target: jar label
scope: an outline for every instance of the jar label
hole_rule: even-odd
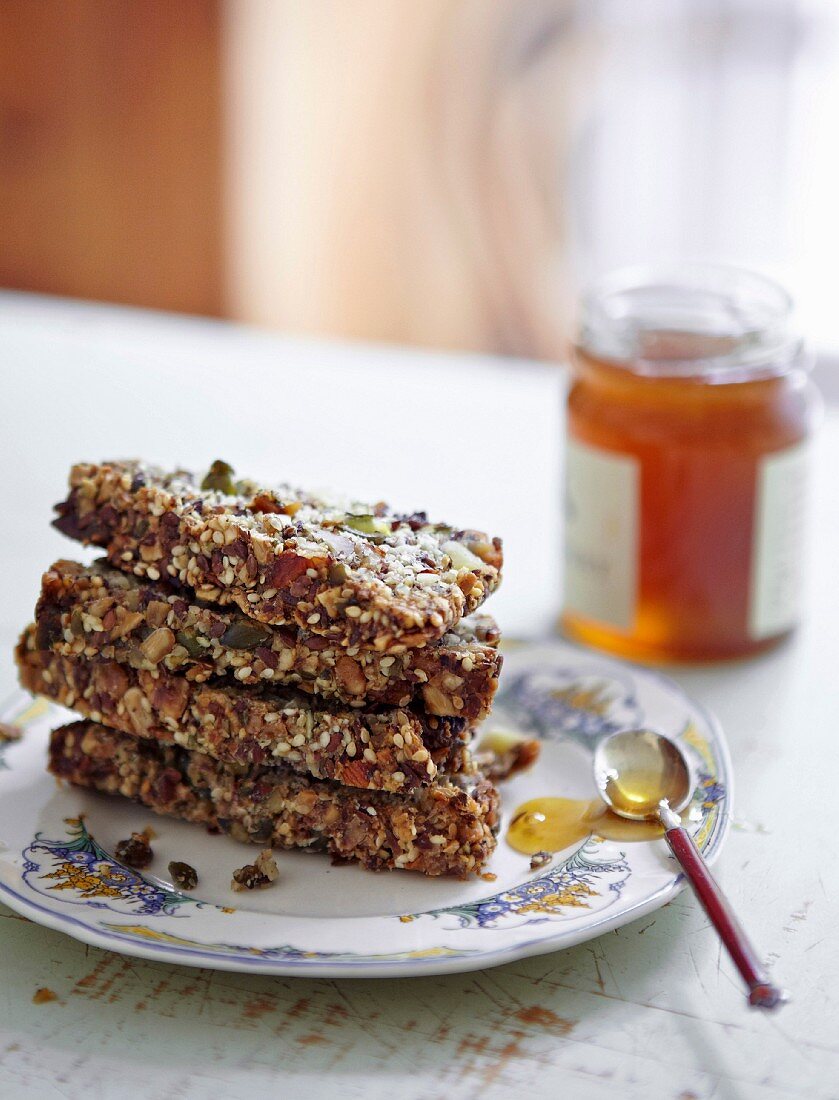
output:
[[[636,458],[602,450],[569,438],[566,453],[565,502],[565,581],[564,604],[567,611],[626,630],[634,626],[637,592],[640,465]]]
[[[798,619],[802,569],[804,513],[808,467],[808,447],[806,443],[764,457],[757,465],[749,618],[750,635],[756,640],[774,636],[795,626]]]

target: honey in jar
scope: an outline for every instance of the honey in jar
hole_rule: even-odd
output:
[[[798,622],[807,454],[814,400],[801,341],[790,328],[791,302],[776,284],[746,271],[705,265],[672,271],[631,271],[607,279],[584,299],[567,404],[564,631],[580,641],[638,660],[696,660],[729,658],[757,652],[787,636]]]

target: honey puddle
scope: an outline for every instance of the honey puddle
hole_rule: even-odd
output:
[[[663,836],[664,830],[658,822],[631,821],[614,814],[601,799],[581,800],[552,797],[543,797],[527,801],[517,808],[508,827],[506,838],[511,847],[528,856],[540,851],[557,852],[586,839],[592,834],[611,840],[627,842],[651,840]]]

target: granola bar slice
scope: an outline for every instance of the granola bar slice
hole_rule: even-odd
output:
[[[224,764],[210,756],[120,733],[90,721],[80,721],[55,729],[50,741],[49,768],[53,774],[76,785],[131,798],[156,812],[228,832],[234,839],[266,846],[329,851],[336,859],[356,861],[373,870],[401,868],[432,875],[466,876],[481,871],[494,849],[499,816],[497,791],[479,772],[451,778],[439,776],[432,785],[402,796],[378,791],[368,792],[297,774],[287,769],[255,765],[245,768]]]
[[[461,617],[475,610],[500,582],[502,555],[500,540],[475,532],[429,523],[424,513],[400,516],[384,506],[326,501],[284,485],[269,489],[249,481],[233,481],[231,468],[217,461],[203,480],[184,470],[168,473],[135,460],[76,465],[71,469],[69,498],[57,506],[56,528],[74,539],[104,547],[110,560],[120,568],[151,579],[170,578],[194,590],[200,599],[238,605],[249,617],[274,625],[294,624],[345,646],[371,646],[382,651],[398,646],[421,646],[441,638]]]
[[[423,715],[407,709],[350,710],[333,707],[292,691],[242,689],[228,684],[200,684],[164,670],[142,671],[106,659],[62,656],[38,649],[33,627],[27,629],[16,650],[21,685],[85,716],[126,733],[177,744],[227,762],[283,764],[295,770],[361,788],[404,791],[432,782],[439,770],[460,768],[471,731],[463,719]]]
[[[461,717],[474,724],[488,715],[503,658],[496,648],[500,634],[492,619],[480,614],[460,622],[439,642],[423,648],[398,647],[387,652],[354,647],[346,649],[299,627],[274,627],[246,618],[238,608],[220,608],[199,602],[189,590],[123,573],[102,560],[89,567],[60,559],[44,574],[36,614],[39,647],[61,655],[112,659],[138,669],[180,672],[195,683],[225,676],[245,685],[280,684],[359,708],[381,703],[404,708],[414,701],[430,714]]]

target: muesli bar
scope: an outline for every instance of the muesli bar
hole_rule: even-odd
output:
[[[465,745],[472,733],[463,719],[425,715],[401,708],[368,711],[332,708],[308,696],[289,691],[243,689],[232,685],[192,683],[182,676],[157,669],[149,672],[102,659],[60,656],[37,648],[34,628],[29,628],[18,645],[17,654],[21,683],[28,690],[50,698],[88,718],[132,735],[178,744],[191,751],[201,751],[228,763],[285,765],[295,770],[355,787],[402,792],[432,782],[440,770],[456,770],[463,765]]]
[[[57,506],[56,528],[74,539],[104,547],[113,565],[152,580],[170,578],[194,590],[199,599],[225,604],[235,603],[250,617],[272,625],[296,625],[345,646],[371,646],[383,652],[395,646],[417,647],[438,640],[465,615],[474,611],[499,584],[502,561],[501,541],[478,532],[429,523],[424,513],[398,515],[382,504],[339,503],[323,500],[284,485],[272,488],[233,478],[230,467],[217,461],[203,479],[183,470],[169,473],[135,460],[73,466],[68,499]]]
[[[353,860],[372,870],[401,868],[431,875],[467,876],[481,871],[493,851],[498,823],[498,795],[492,784],[477,772],[450,779],[440,775],[433,784],[405,796],[354,789],[296,774],[286,769],[254,766],[244,770],[224,764],[207,755],[116,732],[94,722],[80,721],[55,729],[50,741],[49,768],[54,775],[78,786],[133,799],[156,812],[222,830],[238,840],[266,846],[327,851],[340,860]]]
[[[482,720],[489,712],[502,660],[497,648],[499,633],[492,618],[480,614],[460,622],[439,642],[423,648],[397,648],[384,653],[372,649],[344,648],[299,627],[274,627],[246,618],[238,608],[219,608],[198,602],[189,590],[123,573],[102,560],[89,567],[60,559],[44,574],[36,614],[39,647],[62,655],[112,659],[137,669],[179,672],[193,682],[224,676],[244,685],[281,685],[358,708],[379,704],[404,707],[414,702],[430,714],[465,718],[471,724]]]

